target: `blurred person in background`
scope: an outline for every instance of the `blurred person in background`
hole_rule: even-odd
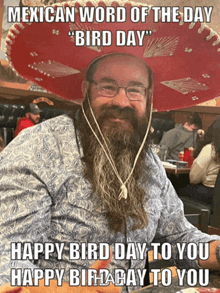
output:
[[[195,149],[193,154],[194,158],[198,158],[197,157],[201,151],[204,146],[208,144],[212,143],[213,137],[212,139],[213,134],[213,130],[215,129],[217,130],[220,126],[220,117],[219,117],[208,127],[207,131],[202,134],[201,138],[198,143],[196,149]]]
[[[40,121],[40,112],[42,112],[39,108],[37,104],[31,103],[29,105],[25,107],[25,116],[21,118],[17,121],[17,125],[15,131],[15,137],[24,129],[35,125],[39,123]]]
[[[164,134],[160,143],[160,145],[166,147],[167,151],[167,159],[179,160],[179,153],[185,149],[183,148],[187,148],[191,147],[195,148],[196,144],[197,136],[202,136],[204,132],[203,133],[202,126],[202,121],[198,113],[192,113],[187,116],[187,121],[183,124],[177,124],[174,129],[169,130],[165,133]]]
[[[188,196],[206,203],[212,203],[213,195],[213,191],[220,166],[220,119],[218,119],[210,126],[204,136],[204,138],[198,145],[194,153],[195,159],[191,168],[189,176],[190,182],[185,188],[180,188],[179,193],[180,197],[181,195]]]

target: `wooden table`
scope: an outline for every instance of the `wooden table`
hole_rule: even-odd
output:
[[[179,168],[173,169],[175,168],[169,168],[165,167],[166,172],[169,174],[178,174],[176,175],[181,174],[189,174],[190,170],[190,168]]]
[[[155,287],[152,285],[150,285],[141,289],[133,291],[133,293],[175,293],[185,288],[190,288],[185,279],[184,286],[179,287],[181,286],[178,285],[178,278],[176,277],[172,279],[172,283],[171,286],[167,287],[162,286],[164,285],[159,284],[159,286]],[[214,288],[220,288],[220,271],[210,271],[210,279],[209,286],[207,287]],[[193,288],[198,288],[202,286],[197,285]]]

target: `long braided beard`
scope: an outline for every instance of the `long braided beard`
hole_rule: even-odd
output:
[[[126,185],[128,192],[128,198],[119,200],[119,197],[121,184],[107,158],[106,155],[83,117],[82,116],[79,128],[81,141],[84,153],[85,175],[92,185],[94,191],[99,199],[100,207],[105,210],[111,230],[118,232],[122,230],[128,217],[133,220],[133,230],[145,227],[148,223],[146,212],[144,209],[144,202],[147,197],[146,192],[141,187],[141,182],[146,180],[147,175],[146,164],[144,172],[143,169],[145,156],[148,145],[147,143],[141,153],[135,168]],[[138,151],[145,133],[145,126],[138,125],[137,119],[132,119],[131,124],[134,131],[119,129],[118,124],[113,122],[108,123],[108,119],[111,114],[120,111],[115,106],[104,110],[98,121],[119,174],[123,182],[127,179],[131,171],[135,157]],[[123,110],[123,114],[117,113],[113,115],[121,115],[125,119],[131,119],[128,117],[134,117],[134,113],[132,115]],[[91,115],[87,112],[88,117]]]

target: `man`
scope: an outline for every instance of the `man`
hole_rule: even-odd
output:
[[[72,117],[63,115],[37,125],[22,133],[4,150],[1,165],[4,171],[0,170],[0,186],[2,217],[1,233],[2,255],[4,262],[2,269],[2,283],[10,283],[10,269],[15,266],[21,268],[65,269],[63,280],[69,284],[71,269],[78,269],[80,277],[83,269],[89,269],[93,264],[96,257],[89,257],[91,251],[88,244],[93,244],[100,257],[102,253],[101,244],[107,244],[112,248],[113,256],[108,268],[112,276],[117,269],[123,270],[125,278],[128,272],[134,272],[134,279],[123,284],[123,292],[128,292],[142,285],[138,271],[145,268],[145,254],[153,242],[170,243],[172,247],[172,258],[177,265],[184,268],[210,267],[220,269],[216,254],[220,241],[220,237],[203,234],[189,223],[184,217],[183,206],[166,175],[159,159],[148,146],[147,134],[149,130],[152,107],[153,80],[151,70],[144,59],[115,49],[116,53],[110,54],[112,50],[104,54],[99,54],[95,47],[88,51],[84,47],[86,55],[75,54],[79,49],[74,46],[74,39],[66,40],[71,48],[70,55],[63,48],[68,48],[60,41],[61,32],[56,30],[56,35],[50,38],[49,48],[55,41],[56,47],[62,43],[62,48],[58,54],[52,50],[49,58],[55,54],[58,59],[46,59],[22,66],[30,73],[32,79],[44,83],[44,87],[58,93],[62,88],[64,98],[70,98],[69,93],[76,99],[84,98],[82,108]],[[65,244],[60,259],[57,251],[50,252],[49,260],[44,251],[34,260],[25,258],[10,262],[10,242],[24,242],[46,244]],[[176,243],[210,242],[210,257],[207,261],[197,260],[188,260],[184,250],[184,259],[179,259]],[[132,258],[128,247],[135,246],[134,254],[138,244],[144,245],[143,257],[138,254]],[[109,292],[107,287],[99,288],[88,286],[84,292]],[[116,257],[117,243],[123,245],[125,256],[121,259]],[[87,69],[83,83],[79,79],[84,68],[82,64],[87,63],[90,57],[92,62]],[[49,287],[45,289],[41,283],[39,287],[29,289],[34,292],[51,292],[53,288]],[[44,33],[53,32],[40,26],[39,38],[34,38],[36,47]],[[68,287],[65,282],[61,292],[79,292],[77,287]],[[71,251],[72,244],[79,248],[79,256],[74,255]],[[15,65],[17,52],[13,47],[10,54]],[[82,95],[77,96],[75,89],[82,87]],[[41,58],[41,53],[36,49],[36,57]],[[26,52],[27,58],[34,52]],[[33,31],[38,32],[32,22]],[[86,283],[84,275],[81,281]],[[84,254],[83,245],[87,250]],[[31,41],[31,51],[34,45]],[[22,31],[17,38],[23,35]]]
[[[146,242],[149,248],[152,241],[169,242],[173,247],[173,257],[176,263],[183,267],[198,267],[197,262],[184,260],[179,263],[175,249],[176,242],[197,242],[210,241],[218,238],[203,234],[186,221],[183,214],[182,205],[167,178],[158,158],[154,154],[146,145],[139,158],[134,171],[127,184],[128,198],[119,200],[120,183],[103,149],[90,129],[81,111],[75,121],[66,116],[60,116],[29,130],[12,142],[5,152],[3,164],[9,172],[1,177],[1,186],[3,218],[2,235],[14,242],[21,241],[21,234],[26,241],[43,242],[65,242],[65,249],[62,260],[57,261],[54,253],[48,261],[43,254],[37,262],[36,267],[52,268],[56,266],[65,268],[64,280],[68,282],[68,273],[73,264],[68,258],[69,251],[68,244],[72,242],[81,243],[108,243],[114,247],[114,242]],[[134,56],[118,54],[112,54],[98,59],[94,65],[88,69],[89,73],[83,85],[83,95],[87,97],[84,104],[86,113],[97,133],[88,104],[89,100],[107,144],[119,174],[124,183],[131,171],[134,159],[146,132],[147,106],[152,86],[151,72],[143,62]],[[125,260],[118,261],[113,259],[109,267],[110,271],[117,268],[144,268],[145,262],[141,260],[129,263]],[[80,260],[74,261],[74,267],[79,268],[92,266],[93,260]],[[2,196],[6,185],[11,186],[14,182],[21,187],[16,191],[12,190],[7,192],[7,196]],[[26,149],[26,158],[19,159],[22,149]],[[24,266],[35,266],[27,261],[22,262]],[[7,206],[8,216],[4,217],[4,211]],[[212,265],[218,267],[218,261],[214,260]],[[215,241],[211,244],[215,246],[220,242]],[[211,256],[215,259],[215,249]],[[200,261],[199,265],[209,265]],[[134,99],[139,88],[139,95]],[[79,135],[74,130],[74,123]],[[11,200],[13,195],[15,201]],[[79,144],[77,149],[77,140]]]
[[[40,121],[40,114],[41,110],[39,108],[37,104],[31,103],[29,105],[25,107],[25,117],[20,118],[17,122],[17,125],[15,131],[15,137],[24,129],[35,125],[39,123]]]
[[[188,148],[191,147],[195,148],[196,146],[197,134],[200,136],[202,126],[202,122],[200,117],[199,117],[198,113],[192,113],[187,116],[187,121],[183,124],[177,124],[174,129],[168,130],[170,131],[165,132],[160,143],[161,146],[165,146],[167,150],[167,154],[166,159],[171,159],[179,161],[179,152],[184,151],[184,148]]]

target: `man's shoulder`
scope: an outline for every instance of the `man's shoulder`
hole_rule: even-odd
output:
[[[73,129],[73,119],[68,116],[69,115],[64,114],[63,115],[57,116],[44,121],[38,124],[33,127],[26,130],[26,131],[33,132],[33,133],[36,132],[39,134],[52,134],[57,133],[68,132],[68,131]]]
[[[175,127],[175,128],[168,130],[170,131],[165,132],[165,135],[170,136],[176,136],[183,135],[184,132],[185,134],[186,129],[184,128],[182,124],[177,124]]]
[[[73,120],[69,116],[65,115],[61,115],[47,120],[34,126],[25,129],[20,132],[7,146],[4,150],[4,155],[8,156],[8,154],[14,153],[15,148],[16,150],[15,154],[23,154],[25,148],[25,153],[29,155],[32,154],[34,157],[37,152],[40,154],[51,152],[55,153],[60,151],[63,152],[65,148],[67,152],[70,148],[72,152],[75,148],[75,133],[73,125]]]
[[[146,154],[146,158],[145,163],[146,163],[145,167],[149,175],[152,174],[159,174],[163,176],[165,174],[165,170],[163,166],[161,161],[158,156],[152,149],[153,148],[149,147],[147,152]]]
[[[65,114],[63,114],[50,119],[44,121],[39,124],[40,125],[44,128],[51,128],[51,129],[59,131],[60,129],[64,130],[62,129],[66,127],[68,128],[66,129],[74,127],[73,126],[73,120],[69,115]]]
[[[30,119],[26,117],[24,117],[20,118],[17,122],[17,125],[22,125],[33,126],[34,124]]]
[[[16,142],[19,143],[17,140],[23,141],[24,140],[36,140],[34,139],[40,140],[40,141],[46,137],[47,140],[54,138],[60,140],[64,139],[65,141],[69,136],[73,137],[75,134],[73,124],[73,119],[68,116],[69,115],[64,114],[44,121],[31,127],[29,127],[21,131],[17,137],[16,135]]]
[[[174,133],[178,133],[184,131],[185,131],[185,129],[183,125],[184,124],[176,124],[174,128],[170,130],[169,131],[169,132]]]
[[[166,132],[164,132],[161,142],[163,145],[164,139],[165,141],[169,140],[170,137],[174,137],[174,136],[178,135],[178,132],[179,134],[181,130],[177,128],[172,128],[174,129],[171,129]]]
[[[169,134],[173,134],[178,132],[182,130],[178,128],[173,128],[164,133]]]

